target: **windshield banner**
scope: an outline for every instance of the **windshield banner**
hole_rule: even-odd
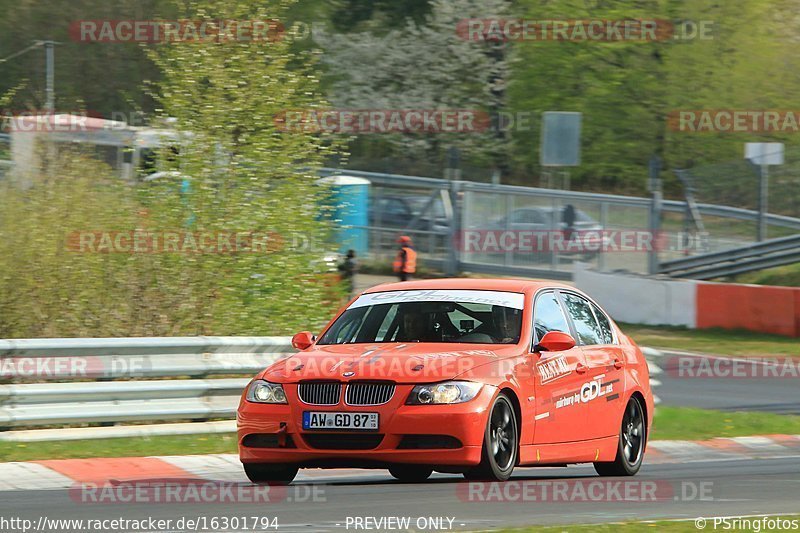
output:
[[[468,290],[410,290],[408,291],[395,291],[365,294],[359,297],[348,309],[352,309],[372,305],[417,302],[455,302],[465,304],[472,303],[476,304],[497,305],[521,310],[524,306],[524,294],[496,291]]]

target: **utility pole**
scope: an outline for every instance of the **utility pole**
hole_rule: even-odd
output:
[[[768,239],[768,205],[769,165],[783,165],[785,148],[784,143],[745,143],[745,157],[755,168],[758,173],[758,207],[757,230],[757,240],[760,242]]]
[[[55,113],[55,57],[54,48],[59,42],[48,40],[37,40],[30,46],[5,58],[0,58],[0,63],[6,62],[13,58],[20,56],[30,51],[40,47],[44,47],[46,54],[46,109],[48,113]]]

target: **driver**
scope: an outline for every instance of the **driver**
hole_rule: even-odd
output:
[[[428,321],[426,315],[417,307],[409,307],[403,314],[402,327],[402,338],[398,340],[409,342],[423,342],[436,340],[434,335],[430,330],[428,326]]]
[[[504,306],[494,305],[492,308],[492,317],[496,333],[495,342],[506,344],[515,344],[519,341],[522,321],[522,310],[510,308]]]

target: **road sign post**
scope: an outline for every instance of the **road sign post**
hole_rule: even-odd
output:
[[[783,143],[745,143],[745,156],[751,163],[759,168],[758,218],[757,239],[759,242],[768,239],[768,233],[767,220],[768,208],[769,180],[769,165],[780,165],[784,164],[784,150],[785,148]]]
[[[660,175],[662,164],[661,159],[654,154],[649,163],[649,187],[652,197],[649,216],[649,225],[653,244],[648,252],[648,271],[650,275],[654,275],[658,273],[659,267],[659,260],[656,242],[657,242],[657,236],[660,230],[662,201],[662,185]]]

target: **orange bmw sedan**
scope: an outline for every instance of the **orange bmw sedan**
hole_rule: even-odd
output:
[[[434,471],[462,474],[469,479],[507,480],[515,468],[592,463],[601,476],[635,475],[641,467],[654,412],[647,364],[639,348],[590,297],[573,287],[545,281],[450,279],[386,284],[369,289],[341,309],[317,338],[307,331],[294,335],[293,344],[299,352],[278,361],[257,375],[243,393],[237,413],[239,455],[247,475],[254,482],[291,482],[300,468],[384,468],[401,481],[423,481]]]

